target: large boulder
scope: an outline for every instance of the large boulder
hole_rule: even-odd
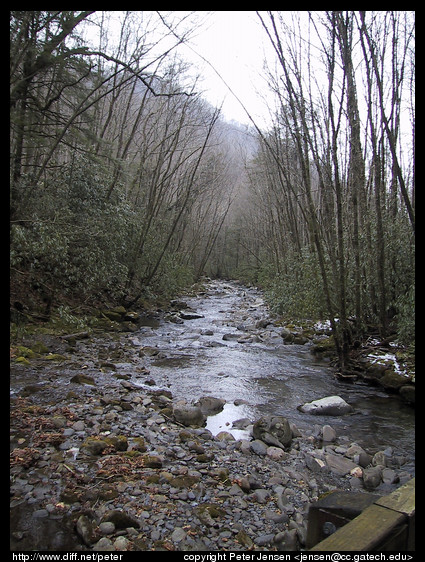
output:
[[[292,439],[292,431],[288,420],[282,416],[265,416],[256,421],[253,426],[253,435],[255,439],[258,439],[269,445],[275,446],[284,449],[290,446]]]
[[[78,519],[76,523],[76,531],[85,544],[85,545],[90,547],[91,545],[99,540],[101,536],[98,528],[94,520],[83,514]]]
[[[399,393],[406,402],[413,404],[415,403],[415,385],[411,384],[408,385],[400,386]]]
[[[384,374],[379,380],[379,384],[389,391],[398,391],[402,386],[406,385],[406,377],[402,374],[393,371],[389,369],[386,369]]]
[[[195,404],[197,406],[201,409],[202,413],[207,416],[216,414],[222,411],[226,401],[223,399],[213,397],[205,396],[200,398],[199,398]]]
[[[201,427],[205,424],[206,419],[199,406],[188,405],[175,406],[173,412],[175,420],[185,426]]]
[[[338,396],[330,396],[307,403],[298,407],[298,410],[304,413],[308,413],[314,415],[325,415],[336,416],[346,414],[352,412],[352,407],[344,400]]]

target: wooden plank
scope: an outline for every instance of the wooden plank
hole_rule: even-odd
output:
[[[373,550],[379,547],[392,534],[399,530],[406,522],[406,518],[404,514],[398,512],[379,505],[373,504],[367,508],[357,517],[311,549],[313,551],[362,551]]]
[[[322,528],[325,522],[333,523],[337,529],[345,525],[360,514],[367,507],[380,498],[378,495],[354,491],[334,491],[309,505],[306,545],[308,549],[327,537]]]
[[[311,549],[323,551],[377,550],[400,549],[402,544],[409,550],[414,549],[415,505],[415,480],[414,478],[387,496],[382,497],[377,500],[357,517]]]
[[[415,512],[415,480],[413,477],[412,479],[389,495],[380,498],[374,503],[376,504],[404,514],[409,518],[413,516]]]
[[[413,478],[388,496],[380,498],[375,503],[403,514],[408,518],[408,528],[406,540],[406,549],[411,551],[415,549],[415,478]]]

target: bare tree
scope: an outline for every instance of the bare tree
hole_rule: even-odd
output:
[[[395,190],[397,184],[410,221],[413,227],[413,209],[400,162],[402,150],[398,142],[400,124],[401,104],[407,104],[402,82],[409,69],[407,62],[412,33],[408,18],[391,12],[379,14],[372,25],[366,25],[364,13],[332,11],[323,13],[295,14],[269,12],[257,14],[274,49],[280,72],[268,78],[280,106],[273,135],[260,134],[263,151],[262,183],[257,182],[258,193],[265,205],[263,217],[269,224],[266,243],[275,259],[276,282],[287,270],[285,263],[292,263],[287,243],[291,240],[292,258],[305,259],[307,247],[314,248],[323,288],[327,311],[332,327],[342,370],[348,365],[350,345],[354,337],[360,337],[372,317],[376,317],[382,335],[388,332],[388,309],[401,288],[395,289],[397,264],[395,248],[390,250],[386,241],[392,228],[389,217],[399,225],[404,218],[398,214]],[[369,108],[366,112],[360,109],[358,84]],[[279,238],[285,236],[286,248],[279,249]],[[394,282],[389,281],[389,263],[392,267]],[[390,76],[390,88],[382,83]],[[388,99],[383,99],[384,91],[389,93]],[[384,26],[379,36],[379,25]]]

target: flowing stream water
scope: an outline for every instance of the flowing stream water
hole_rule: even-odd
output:
[[[341,381],[335,378],[329,365],[312,355],[308,345],[285,345],[279,333],[280,329],[271,324],[263,328],[256,328],[258,322],[268,317],[269,313],[259,290],[221,281],[214,281],[209,284],[205,294],[184,300],[201,317],[185,320],[183,324],[160,321],[131,335],[132,344],[156,347],[161,351],[149,363],[150,375],[158,387],[169,387],[174,397],[194,401],[203,395],[226,399],[226,404],[222,412],[207,419],[207,428],[215,434],[223,430],[233,433],[236,438],[244,436],[245,431],[232,428],[232,422],[241,418],[257,419],[265,414],[283,415],[301,429],[317,425],[331,424],[339,435],[344,435],[371,451],[382,450],[389,446],[408,459],[405,469],[414,470],[414,409],[396,397],[366,383]],[[297,406],[329,395],[339,395],[353,407],[354,414],[339,417],[313,416],[298,411]]]

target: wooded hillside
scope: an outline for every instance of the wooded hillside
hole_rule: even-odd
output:
[[[276,56],[267,73],[268,86],[274,93],[273,126],[266,131],[260,122],[249,128],[222,120],[219,109],[204,101],[194,69],[178,56],[178,46],[196,30],[196,14],[140,12],[119,12],[120,26],[112,28],[110,12],[74,11],[12,11],[10,15],[10,53],[11,309],[14,314],[33,311],[48,318],[53,308],[68,303],[115,301],[127,306],[155,293],[170,297],[205,274],[261,283],[279,314],[330,319],[342,365],[350,347],[373,326],[384,338],[395,331],[406,344],[414,339],[414,231],[415,227],[414,94],[414,15],[410,12],[259,12],[257,16]]]

